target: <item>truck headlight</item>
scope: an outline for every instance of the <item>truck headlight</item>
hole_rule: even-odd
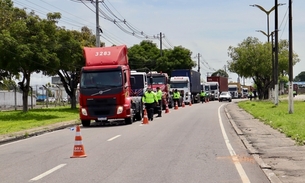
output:
[[[121,114],[123,111],[123,106],[119,106],[117,109],[117,114]]]
[[[88,116],[87,110],[84,108],[81,109],[82,115],[87,116]]]

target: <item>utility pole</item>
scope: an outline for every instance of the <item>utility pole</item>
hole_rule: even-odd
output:
[[[198,53],[198,71],[200,74],[200,53]]]
[[[278,103],[279,88],[278,81],[278,8],[277,3],[278,5],[278,0],[275,0],[275,73],[274,71],[275,77],[275,101],[274,103],[277,107]]]
[[[96,2],[96,47],[100,47],[100,32],[99,34],[100,29],[99,22],[99,2],[100,1],[96,0],[95,4]]]
[[[160,55],[162,58],[162,32],[160,32]]]
[[[288,109],[289,114],[292,114],[294,112],[293,101],[293,47],[292,26],[292,0],[289,0],[289,111]]]
[[[275,80],[275,66],[274,51],[275,51],[274,48],[274,30],[271,34],[272,46],[272,81],[271,92],[272,96],[271,97],[273,102],[275,102],[274,97]]]

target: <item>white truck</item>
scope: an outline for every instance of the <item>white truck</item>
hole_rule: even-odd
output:
[[[210,93],[211,97],[215,99],[216,100],[218,100],[220,92],[219,94],[219,84],[218,82],[210,81],[206,83],[210,85]]]
[[[176,89],[180,92],[181,96],[181,103],[183,100],[185,104],[189,104],[191,102],[191,98],[190,83],[189,77],[185,76],[175,76],[170,78],[170,88],[173,92]],[[180,101],[179,103],[181,104]]]
[[[236,85],[228,85],[228,89],[231,94],[232,98],[233,99],[237,99],[238,97],[238,86]]]
[[[248,96],[248,88],[242,88],[243,98],[247,98]]]
[[[147,89],[148,87],[147,74],[144,72],[139,72],[132,70],[130,76],[131,74],[131,80],[133,80],[133,82],[131,82],[131,91],[130,95],[133,100],[137,101],[139,102],[133,103],[131,104],[134,105],[135,115],[136,113],[134,121],[135,120],[141,120],[143,116],[143,110],[142,97]]]

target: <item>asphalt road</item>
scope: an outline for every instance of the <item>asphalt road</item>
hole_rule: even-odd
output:
[[[66,183],[70,182],[137,183],[149,182],[156,183],[183,183],[187,182],[220,183],[237,183],[241,182],[264,183],[270,182],[265,173],[237,135],[223,107],[229,103],[215,101],[203,104],[197,104],[176,110],[172,110],[167,114],[163,114],[163,118],[158,118],[146,125],[136,122],[131,125],[105,126],[98,126],[80,129],[87,158],[72,158],[75,133],[68,128],[5,144],[0,146],[0,172],[1,182],[59,182]]]

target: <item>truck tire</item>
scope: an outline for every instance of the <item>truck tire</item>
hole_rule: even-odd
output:
[[[141,121],[142,120],[142,116],[143,110],[142,109],[138,109],[140,110],[136,113],[135,118],[136,121]]]
[[[92,121],[88,120],[81,120],[82,126],[85,127],[89,127],[90,126],[90,122]]]
[[[124,122],[125,120],[125,124],[132,124],[133,123],[134,115],[134,110],[135,112],[134,108],[129,109],[131,110],[130,113],[130,117],[126,118],[125,118]]]

